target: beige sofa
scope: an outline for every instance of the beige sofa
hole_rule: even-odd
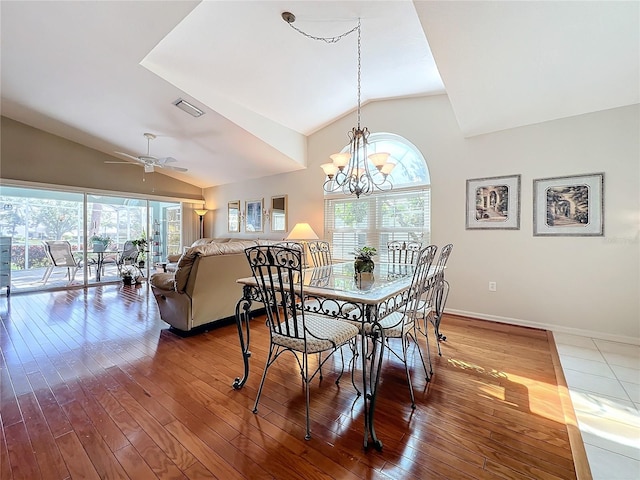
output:
[[[179,331],[186,332],[203,325],[231,318],[235,315],[235,306],[242,294],[242,286],[236,283],[236,279],[251,276],[251,271],[244,250],[249,247],[272,242],[261,240],[247,240],[220,242],[208,238],[209,242],[198,240],[199,244],[188,248],[178,260],[175,272],[156,273],[151,276],[150,283],[160,311],[161,318]]]
[[[190,247],[184,247],[185,252],[192,247],[204,245],[211,243],[227,243],[235,240],[232,238],[218,238],[204,237],[193,242]],[[178,262],[182,255],[183,254],[172,254],[167,256],[166,262],[164,265],[164,272],[175,272]]]

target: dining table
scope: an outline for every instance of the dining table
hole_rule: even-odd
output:
[[[415,266],[408,264],[375,263],[375,272],[368,274],[355,274],[353,261],[303,269],[302,293],[303,301],[297,304],[307,312],[362,323],[361,333],[367,331],[367,335],[361,335],[361,357],[362,397],[364,404],[364,449],[368,448],[370,443],[378,450],[382,450],[383,444],[376,435],[374,420],[377,393],[384,349],[384,332],[379,323],[384,317],[402,309],[407,304]],[[260,296],[255,278],[247,277],[236,280],[243,285],[243,294],[236,306],[235,314],[244,365],[244,375],[234,379],[233,389],[241,389],[247,380],[250,372],[250,322],[254,303],[260,303]],[[370,323],[370,328],[364,328],[365,323]]]

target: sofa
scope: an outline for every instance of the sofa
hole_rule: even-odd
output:
[[[193,247],[204,245],[211,243],[227,243],[235,240],[232,238],[218,238],[204,237],[193,242],[190,247],[184,247],[184,252]],[[183,254],[171,254],[167,256],[166,261],[163,266],[165,272],[175,272],[178,262],[182,255]]]
[[[246,248],[258,245],[273,243],[267,240],[241,240],[219,241],[219,239],[201,239],[185,250],[176,263],[175,270],[153,274],[150,278],[150,284],[159,308],[162,320],[171,325],[178,333],[191,331],[197,327],[234,318],[236,304],[242,295],[242,285],[236,283],[236,279],[251,276],[252,273],[244,252]]]

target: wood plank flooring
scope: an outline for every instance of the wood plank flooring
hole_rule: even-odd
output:
[[[434,356],[436,375],[428,384],[418,358],[412,371],[418,407],[412,411],[403,366],[392,355],[385,358],[376,413],[376,430],[384,445],[383,451],[363,450],[363,403],[357,400],[347,373],[337,387],[334,382],[342,362],[338,355],[325,366],[323,382],[314,382],[311,393],[312,440],[305,441],[304,394],[293,358],[285,354],[270,370],[257,415],[251,411],[268,349],[268,333],[260,319],[252,321],[252,370],[246,386],[237,392],[230,387],[235,377],[242,375],[242,363],[235,324],[187,338],[178,337],[167,329],[146,286],[130,287],[111,285],[95,288],[0,297],[0,479],[152,479],[444,479],[572,479],[576,474],[547,332],[446,315],[441,326],[448,340],[442,344],[443,357]]]

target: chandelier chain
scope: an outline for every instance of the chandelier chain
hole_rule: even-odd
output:
[[[294,30],[308,38],[334,44],[357,30],[357,126],[348,132],[349,142],[348,151],[341,152],[330,156],[332,163],[326,163],[321,166],[325,173],[327,179],[322,188],[328,193],[342,190],[345,195],[354,194],[358,198],[363,195],[370,195],[374,190],[385,191],[391,190],[393,186],[388,176],[394,168],[396,163],[389,161],[390,154],[385,152],[376,152],[367,156],[367,149],[369,130],[361,127],[361,18],[358,18],[358,24],[348,31],[340,35],[332,37],[318,37],[307,33],[294,26],[295,16],[289,12],[283,12],[282,17]]]
[[[360,129],[361,119],[361,27],[361,22],[359,17],[357,28],[358,35],[357,40],[357,55],[358,59],[357,70],[357,123],[358,129]]]
[[[357,26],[346,32],[337,36],[331,37],[318,37],[307,33],[298,28],[290,22],[287,22],[289,26],[301,34],[306,37],[314,40],[323,41],[330,44],[332,43],[336,43],[345,37],[356,31],[360,32],[360,19]]]

